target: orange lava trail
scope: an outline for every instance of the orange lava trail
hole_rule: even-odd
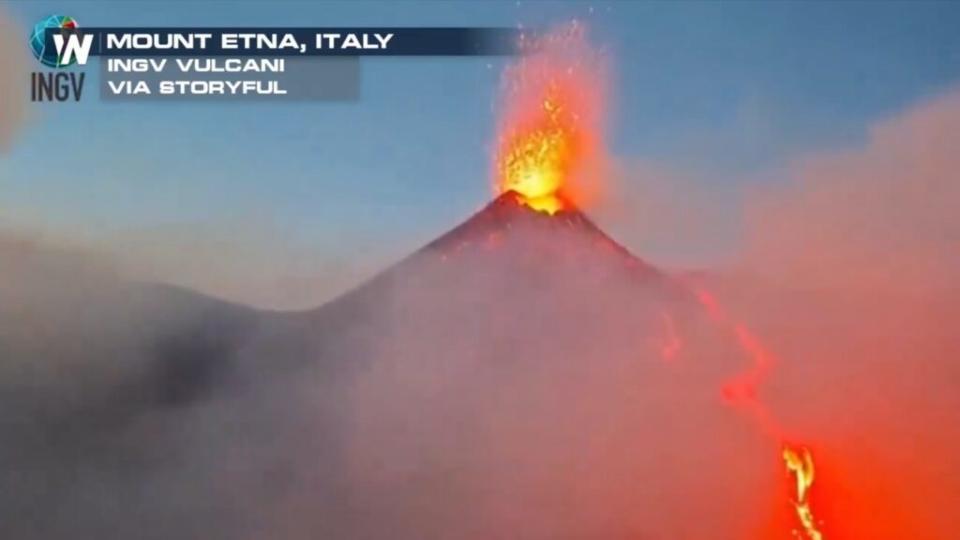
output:
[[[796,515],[807,537],[811,540],[823,540],[823,534],[819,529],[808,498],[808,493],[814,481],[815,471],[812,455],[806,447],[794,448],[786,445],[781,453],[788,471],[794,475],[796,481],[795,496],[793,503]]]
[[[814,479],[815,466],[813,457],[809,449],[803,446],[795,446],[787,443],[782,429],[759,398],[758,389],[769,375],[776,362],[775,356],[766,348],[755,334],[743,323],[730,317],[714,295],[699,285],[693,289],[694,294],[709,316],[715,323],[729,330],[740,348],[750,358],[750,367],[723,384],[721,394],[724,400],[730,404],[743,407],[751,413],[763,431],[779,443],[786,470],[796,480],[791,500],[799,527],[793,531],[795,536],[805,535],[809,540],[824,540],[824,535],[814,514],[809,497]]]

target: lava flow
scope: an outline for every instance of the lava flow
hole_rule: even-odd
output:
[[[812,456],[808,449],[785,446],[782,453],[783,458],[788,471],[794,475],[796,482],[796,488],[794,506],[797,517],[806,535],[812,540],[822,540],[823,536],[817,525],[808,497],[808,493],[814,481],[815,469]]]
[[[696,297],[714,322],[730,330],[740,348],[752,361],[748,370],[739,374],[725,384],[721,390],[723,398],[731,404],[743,406],[753,413],[761,429],[772,438],[778,441],[782,449],[781,453],[787,473],[792,475],[795,485],[792,501],[794,512],[800,528],[793,531],[798,537],[801,531],[810,540],[824,540],[824,534],[820,529],[809,499],[810,490],[813,484],[815,468],[813,456],[807,447],[794,446],[785,442],[782,428],[778,426],[758,396],[758,389],[774,365],[774,356],[745,324],[731,319],[712,293],[701,287],[694,288]]]

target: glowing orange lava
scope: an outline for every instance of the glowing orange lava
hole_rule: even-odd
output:
[[[783,449],[782,454],[787,470],[794,475],[796,482],[796,489],[793,502],[796,514],[805,535],[811,540],[823,540],[823,535],[817,525],[808,497],[810,489],[813,483],[815,474],[814,462],[811,454],[808,449],[802,447],[796,448],[786,445]]]
[[[602,64],[586,43],[583,27],[574,23],[522,44],[532,50],[505,70],[502,110],[494,169],[495,173],[494,189],[497,194],[512,191],[530,208],[553,215],[570,204],[582,206],[595,190],[587,184],[594,183],[597,175],[590,169],[596,165],[602,130],[600,124],[603,95],[603,76],[598,67]]]
[[[575,134],[571,126],[565,125],[563,117],[567,114],[553,96],[548,96],[542,101],[543,114],[542,125],[535,127],[528,132],[516,134],[507,141],[505,154],[500,162],[501,190],[506,191],[513,190],[519,194],[527,205],[537,210],[552,214],[563,208],[563,201],[559,194],[565,180],[570,173]]]
[[[815,466],[812,454],[806,447],[789,445],[784,440],[783,430],[774,420],[760,399],[758,393],[759,387],[775,364],[775,357],[761,342],[757,336],[742,322],[731,319],[713,294],[701,287],[695,287],[693,292],[711,319],[717,324],[727,328],[733,335],[739,347],[751,360],[750,367],[724,384],[721,390],[722,397],[731,404],[743,406],[753,413],[761,429],[780,443],[782,456],[787,471],[795,480],[795,486],[791,501],[799,526],[793,533],[798,537],[801,531],[810,540],[823,540],[824,536],[815,517],[809,496],[814,479]]]

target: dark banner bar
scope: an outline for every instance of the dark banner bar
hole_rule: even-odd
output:
[[[89,55],[114,57],[181,56],[474,56],[494,56],[517,54],[520,31],[513,28],[460,28],[446,27],[422,28],[227,28],[131,28],[89,27],[72,30],[48,29],[46,34],[47,46],[54,46],[53,34],[58,33],[94,36]]]

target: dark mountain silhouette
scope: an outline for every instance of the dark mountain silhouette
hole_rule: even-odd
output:
[[[362,285],[330,303],[318,308],[317,313],[348,303],[355,297],[373,294],[386,283],[410,278],[408,270],[424,262],[439,260],[451,268],[450,272],[469,272],[478,267],[495,267],[508,273],[519,272],[531,277],[547,268],[603,268],[607,271],[622,274],[649,283],[655,282],[667,288],[673,287],[662,272],[634,255],[602,231],[581,211],[570,203],[554,215],[534,210],[524,204],[521,197],[513,191],[503,193],[467,220]]]
[[[565,237],[578,236],[580,245],[564,244],[564,237],[559,237],[553,241],[530,247],[534,249],[577,250],[589,245],[599,252],[615,253],[625,264],[632,266],[645,266],[622,246],[610,238],[602,231],[584,214],[569,202],[565,204],[566,208],[553,215],[531,209],[522,200],[521,196],[511,190],[499,196],[471,218],[429,244],[424,249],[428,251],[436,251],[449,255],[466,248],[482,246],[488,250],[495,248],[503,241],[528,239],[510,231],[535,228],[565,235]],[[590,252],[575,252],[577,256],[591,257]]]

